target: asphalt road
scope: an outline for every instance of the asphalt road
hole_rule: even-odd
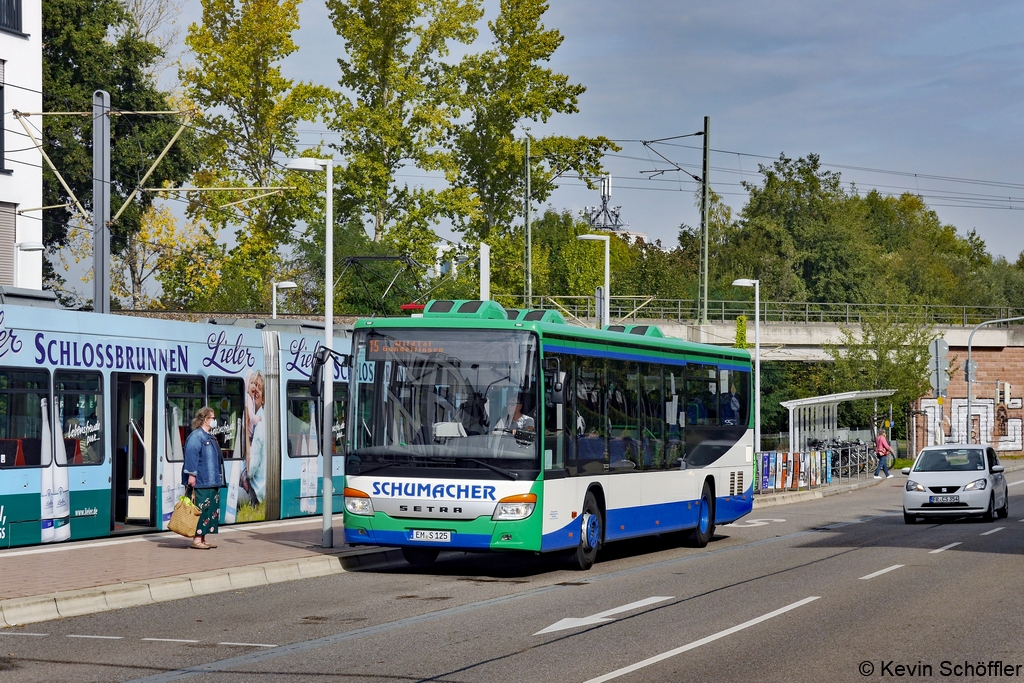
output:
[[[851,494],[759,510],[736,525],[721,527],[705,550],[658,538],[608,546],[591,572],[571,571],[552,557],[444,554],[427,570],[404,566],[362,571],[0,630],[0,681],[300,681],[445,682],[536,681],[579,683],[602,681],[788,681],[969,680],[1024,676],[1024,603],[1021,566],[1024,534],[1024,473],[1012,473],[1010,518],[989,523],[967,520],[905,525],[900,510],[902,476]]]

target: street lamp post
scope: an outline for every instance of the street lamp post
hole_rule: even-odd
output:
[[[604,241],[604,295],[600,315],[602,328],[610,324],[610,235],[586,234],[577,236],[577,240],[592,241]]]
[[[297,287],[296,283],[289,281],[285,281],[283,282],[272,282],[272,319],[276,319],[277,315],[277,291],[282,290],[294,289]]]
[[[755,355],[754,402],[755,419],[754,424],[754,440],[755,452],[760,451],[761,431],[761,415],[760,402],[761,398],[760,377],[760,346],[759,323],[760,315],[759,280],[742,278],[732,282],[733,286],[746,287],[753,287],[755,291]]]
[[[286,169],[307,172],[317,172],[324,168],[326,175],[325,207],[326,211],[325,238],[325,327],[324,344],[327,349],[333,349],[333,170],[334,158],[318,159],[307,156],[287,161]],[[324,372],[322,433],[321,438],[324,468],[323,477],[323,508],[322,547],[333,548],[333,377],[334,362],[332,358],[329,368]]]

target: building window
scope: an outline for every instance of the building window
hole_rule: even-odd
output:
[[[21,0],[0,0],[0,28],[22,33],[22,5]]]
[[[14,203],[0,202],[0,285],[14,285],[14,260],[17,208]]]
[[[0,123],[4,124],[1,128],[5,129],[0,131],[0,171],[6,170],[6,153],[5,144],[6,114],[4,105],[5,66],[6,62],[0,59]],[[0,3],[5,3],[9,0],[0,0]]]

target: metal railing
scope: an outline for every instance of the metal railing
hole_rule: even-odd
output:
[[[972,327],[984,321],[1024,315],[1024,308],[984,306],[831,303],[811,302],[770,302],[762,302],[761,321],[769,323],[853,325],[862,323],[865,318],[879,318],[892,321],[905,320],[920,320],[937,326],[960,327]],[[640,296],[612,296],[610,303],[612,323],[628,323],[634,320],[655,320],[680,323],[692,323],[697,319],[699,312],[697,300],[688,299],[662,299]],[[591,323],[597,318],[594,296],[534,296],[534,307],[559,310],[568,317]],[[730,322],[742,315],[752,320],[754,316],[754,305],[752,301],[708,300],[708,316],[710,322]],[[523,307],[523,296],[506,295],[497,298],[505,305]]]

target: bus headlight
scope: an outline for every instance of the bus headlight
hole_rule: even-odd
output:
[[[520,520],[528,518],[534,510],[537,498],[535,494],[531,493],[505,497],[498,502],[492,515],[492,521],[505,521]]]
[[[368,516],[373,516],[374,512],[369,495],[362,491],[347,487],[344,490],[344,498],[345,508],[350,514]]]

